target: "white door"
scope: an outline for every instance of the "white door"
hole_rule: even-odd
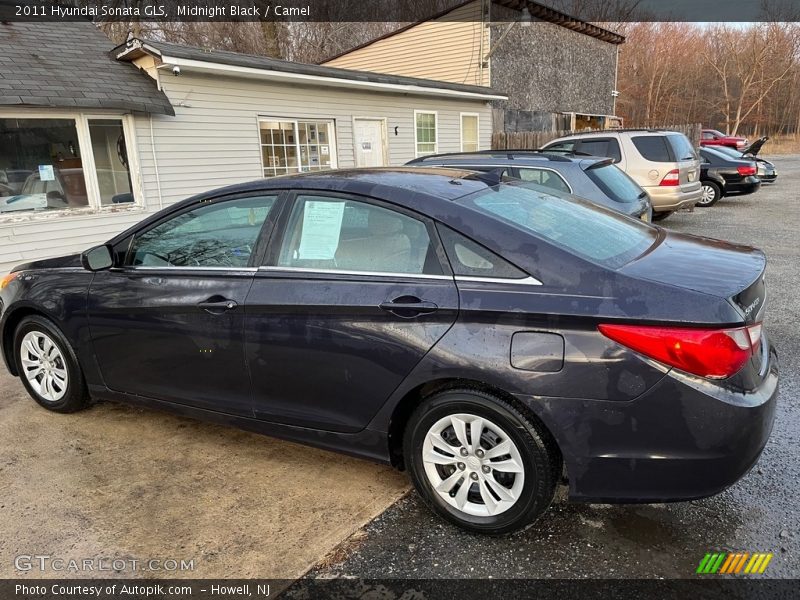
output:
[[[377,167],[386,166],[385,146],[386,132],[385,130],[386,126],[384,119],[370,119],[356,118],[354,121],[354,138],[356,167]]]

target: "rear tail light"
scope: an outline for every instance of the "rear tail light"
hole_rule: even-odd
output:
[[[661,181],[659,185],[662,186],[679,186],[679,170],[675,169],[668,172]]]
[[[760,343],[762,327],[761,322],[747,327],[720,329],[704,329],[626,325],[602,324],[597,327],[602,334],[620,344],[658,361],[686,372],[708,378],[719,379],[728,377],[738,372],[751,357]]]
[[[754,166],[737,166],[737,170],[740,176],[748,176],[755,175],[758,169]]]

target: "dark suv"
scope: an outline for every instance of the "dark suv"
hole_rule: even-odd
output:
[[[529,150],[496,150],[467,153],[441,154],[422,157],[410,161],[407,165],[414,166],[454,167],[486,172],[492,171],[502,175],[526,181],[585,198],[595,203],[633,217],[649,222],[652,217],[652,209],[648,195],[635,181],[614,165],[611,158],[585,157],[569,157]]]

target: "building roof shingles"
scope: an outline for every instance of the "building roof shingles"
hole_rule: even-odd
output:
[[[0,106],[15,106],[63,108],[105,109],[173,115],[174,110],[165,94],[159,90],[152,79],[132,65],[114,60],[108,52],[115,45],[89,21],[74,22],[0,23]]]

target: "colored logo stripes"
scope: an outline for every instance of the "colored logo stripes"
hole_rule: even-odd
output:
[[[764,573],[773,556],[773,553],[750,553],[746,552],[734,553],[729,553],[722,552],[718,553],[707,553],[697,566],[696,574],[760,574]]]

